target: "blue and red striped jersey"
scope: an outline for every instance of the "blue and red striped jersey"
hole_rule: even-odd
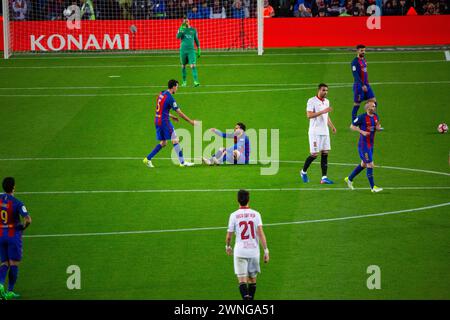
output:
[[[364,58],[355,57],[352,61],[351,65],[353,77],[354,77],[354,83],[355,83],[363,85],[369,85],[368,76],[366,59]]]
[[[17,199],[13,196],[8,194],[2,194],[0,197],[0,236],[7,234],[11,237],[17,225],[21,223],[20,216],[24,217],[28,216],[27,210],[23,203]],[[9,231],[6,233],[2,232],[6,229]]]
[[[379,118],[376,113],[371,116],[366,113],[360,115],[353,120],[353,125],[358,127],[362,130],[370,133],[369,135],[365,136],[361,134],[358,145],[361,149],[363,147],[366,148],[372,148],[374,144],[374,139],[376,131],[376,127],[379,122]]]
[[[160,92],[160,93],[157,98],[156,106],[155,125],[159,126],[163,126],[167,124],[170,120],[169,114],[171,109],[172,110],[176,111],[178,108],[176,101],[168,90],[167,90]]]
[[[244,159],[245,164],[249,164],[250,156],[250,142],[248,137],[244,132],[240,137],[234,136],[233,135],[234,143],[234,147],[233,145],[234,150],[238,150],[241,154],[241,156],[244,156],[245,161]]]
[[[234,141],[233,150],[238,150],[244,158],[245,164],[249,164],[250,158],[250,142],[249,138],[246,134],[245,132],[239,137],[234,134],[236,133],[226,133],[216,129],[215,132],[218,135],[223,137],[224,138],[233,138]]]

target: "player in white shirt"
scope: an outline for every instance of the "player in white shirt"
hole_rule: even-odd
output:
[[[236,237],[234,249],[234,269],[239,282],[239,289],[243,300],[254,300],[256,289],[256,277],[260,270],[259,259],[260,261],[260,255],[259,240],[264,250],[264,261],[266,264],[269,260],[269,252],[265,235],[263,229],[260,213],[248,207],[249,197],[249,192],[245,190],[239,190],[238,195],[238,201],[241,207],[230,215],[226,239],[226,253],[231,256],[233,252],[231,245],[231,240],[234,233]]]
[[[308,134],[310,147],[310,154],[306,160],[303,169],[299,172],[304,183],[309,182],[307,171],[312,162],[316,159],[319,153],[321,153],[321,160],[322,178],[320,182],[322,184],[333,184],[333,181],[329,180],[327,176],[328,160],[328,154],[331,149],[330,140],[329,127],[331,128],[333,133],[336,134],[336,129],[331,120],[328,113],[332,111],[332,109],[329,104],[329,100],[326,98],[328,91],[328,86],[322,82],[318,87],[318,92],[316,96],[309,99],[307,103],[307,117],[310,121]]]

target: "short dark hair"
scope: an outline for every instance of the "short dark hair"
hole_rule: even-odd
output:
[[[246,190],[241,189],[241,190],[238,191],[238,202],[239,202],[241,206],[246,206],[248,204],[249,200],[249,192]]]
[[[2,184],[3,190],[7,193],[12,193],[13,189],[14,191],[15,183],[15,179],[12,177],[6,177],[5,179],[4,177]]]
[[[246,131],[246,125],[244,123],[240,122],[238,122],[237,125],[244,131]]]
[[[172,79],[168,81],[168,89],[170,89],[178,85],[179,82],[176,80]]]
[[[359,49],[366,48],[366,46],[362,44],[358,44],[356,47],[357,51]]]
[[[319,91],[322,87],[324,87],[328,88],[328,85],[324,83],[320,83],[318,86]]]

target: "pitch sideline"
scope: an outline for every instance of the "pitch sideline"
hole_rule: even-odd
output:
[[[60,234],[34,235],[24,235],[25,238],[44,238],[67,237],[96,236],[118,235],[149,234],[161,233],[182,232],[216,230],[223,230],[228,228],[226,227],[201,227],[197,228],[184,228],[176,229],[154,230],[128,231],[93,233],[82,233]],[[295,225],[313,223],[341,221],[366,218],[400,214],[405,213],[429,210],[441,207],[449,206],[450,202],[428,206],[409,209],[362,215],[356,216],[350,216],[335,218],[330,218],[310,220],[304,220],[287,222],[269,223],[263,226],[269,227],[285,225]]]

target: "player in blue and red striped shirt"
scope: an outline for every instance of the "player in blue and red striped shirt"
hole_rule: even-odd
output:
[[[355,118],[351,126],[351,129],[360,133],[360,136],[358,144],[358,148],[361,164],[356,167],[350,175],[344,179],[350,189],[354,190],[353,183],[354,178],[367,167],[367,177],[369,181],[371,190],[373,192],[379,192],[384,190],[374,185],[373,170],[374,165],[373,161],[374,139],[376,131],[379,131],[381,127],[378,116],[375,112],[376,108],[374,102],[367,102],[365,106],[366,113],[360,115]]]
[[[176,111],[179,116],[194,126],[197,122],[184,114],[178,106],[173,96],[178,90],[178,80],[169,80],[168,85],[168,89],[160,93],[157,98],[155,121],[156,134],[157,138],[160,142],[147,157],[143,159],[143,163],[152,169],[154,166],[151,161],[151,160],[161,149],[167,145],[167,140],[171,140],[180,162],[181,167],[193,166],[195,164],[185,161],[184,159],[182,151],[179,145],[179,140],[176,135],[174,127],[170,119],[178,122],[178,118],[169,113],[171,110]]]
[[[234,139],[234,145],[226,149],[221,147],[211,159],[203,158],[203,162],[208,165],[221,164],[227,162],[233,164],[249,164],[250,156],[250,142],[248,137],[245,132],[247,127],[242,122],[238,122],[235,126],[233,133],[225,133],[213,128],[210,130],[219,136],[226,138]]]
[[[0,270],[0,299],[5,299],[7,300],[21,297],[13,291],[18,275],[18,270],[20,262],[22,258],[22,233],[31,223],[31,218],[26,208],[23,203],[14,197],[15,187],[15,181],[13,177],[8,177],[3,180],[2,186],[5,193],[0,195],[0,257],[1,261]],[[7,274],[8,276],[8,292],[4,287]],[[21,216],[23,219],[23,224],[21,221]]]
[[[354,80],[353,88],[354,98],[354,104],[352,112],[352,121],[356,118],[360,105],[364,100],[370,101],[375,103],[375,106],[377,106],[376,98],[368,80],[367,63],[365,57],[366,46],[361,44],[356,47],[357,53],[357,57],[354,58],[351,63],[351,67]]]

